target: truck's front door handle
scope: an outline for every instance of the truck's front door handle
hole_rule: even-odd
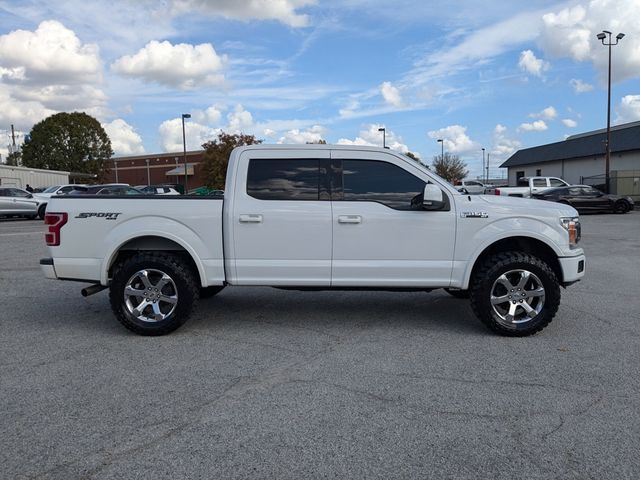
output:
[[[342,224],[360,224],[362,221],[362,217],[359,215],[344,215],[338,217],[338,222]]]
[[[239,221],[242,223],[262,223],[263,218],[262,215],[258,214],[241,214],[239,217]]]

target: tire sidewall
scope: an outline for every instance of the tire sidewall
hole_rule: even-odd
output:
[[[554,273],[540,260],[531,256],[527,256],[531,261],[516,260],[499,262],[488,270],[485,279],[478,279],[480,286],[474,289],[474,299],[480,311],[481,320],[493,330],[513,336],[523,336],[532,334],[542,329],[551,321],[557,310],[560,299],[560,289]],[[537,316],[526,322],[507,325],[494,311],[490,301],[491,293],[494,283],[501,275],[509,271],[518,269],[526,270],[536,275],[540,280],[545,290],[545,302],[541,311]]]
[[[129,261],[125,262],[115,275],[112,282],[110,295],[112,306],[119,320],[128,328],[146,335],[159,335],[170,332],[178,328],[188,319],[195,301],[194,291],[183,270],[176,267],[169,258],[160,260],[161,257],[145,260],[139,260],[133,256]],[[129,279],[137,272],[144,269],[152,269],[160,271],[172,278],[177,290],[178,300],[175,310],[163,320],[158,322],[145,322],[132,315],[126,308],[124,294],[124,290]]]

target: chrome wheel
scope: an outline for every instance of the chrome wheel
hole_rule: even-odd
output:
[[[498,277],[492,286],[490,300],[496,320],[506,326],[510,326],[527,322],[534,318],[541,312],[545,302],[545,289],[540,279],[532,272],[522,269],[514,269],[506,272]]]
[[[178,300],[178,294],[176,286],[171,277],[162,271],[153,269],[144,269],[137,272],[129,278],[124,289],[124,299],[127,312],[142,322],[159,322],[164,320],[175,311]]]

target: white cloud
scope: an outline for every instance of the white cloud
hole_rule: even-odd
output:
[[[173,119],[164,121],[159,127],[159,132],[161,139],[161,146],[165,152],[179,152],[183,150],[182,123],[182,118],[175,118]],[[186,146],[187,150],[198,150],[202,148],[202,144],[217,137],[221,130],[209,126],[190,121],[185,121],[185,130]]]
[[[217,125],[221,122],[223,107],[215,105],[213,105],[204,110],[195,110],[191,111],[192,119],[197,123],[212,125]]]
[[[97,46],[92,44],[83,44],[73,32],[57,21],[43,21],[35,31],[15,30],[0,37],[0,111],[0,124],[14,124],[18,129],[30,130],[33,124],[58,111],[84,111],[95,116],[103,116],[107,97],[99,87],[102,81],[102,64]]]
[[[196,12],[239,20],[275,20],[292,27],[303,27],[308,25],[309,19],[307,15],[298,13],[297,9],[310,5],[314,5],[317,0],[279,0],[273,1],[241,0],[172,0],[172,13],[192,15]]]
[[[235,108],[234,111],[230,112],[227,116],[229,123],[227,130],[230,133],[246,133],[253,125],[253,119],[252,114],[244,109],[242,105],[238,104]]]
[[[617,117],[615,121],[616,124],[626,123],[640,120],[640,95],[626,95],[621,100],[620,104],[616,109],[617,113]]]
[[[523,123],[519,126],[518,130],[521,131],[543,131],[548,129],[548,127],[544,120],[538,120],[531,123]]]
[[[102,125],[111,141],[112,147],[116,155],[134,155],[144,153],[144,149],[140,135],[135,130],[135,129],[124,120],[119,118]]]
[[[491,149],[491,158],[501,161],[505,160],[522,147],[522,143],[517,140],[513,139],[507,137],[507,128],[499,123],[494,129],[493,140],[493,145]]]
[[[263,133],[264,136],[268,138],[275,138],[275,137],[277,134],[278,133],[274,130],[270,128],[264,128]]]
[[[562,122],[565,126],[569,128],[573,128],[577,127],[577,123],[575,120],[571,119],[563,119]]]
[[[548,70],[550,67],[549,63],[541,59],[537,58],[533,51],[529,50],[521,51],[520,59],[518,64],[521,69],[522,70],[535,76],[541,77],[544,71]]]
[[[381,89],[381,93],[386,103],[395,107],[399,108],[403,106],[403,102],[398,88],[392,85],[391,82],[383,82],[380,88]]]
[[[323,139],[326,129],[319,125],[315,125],[305,130],[295,129],[289,130],[279,139],[277,143],[282,144],[297,144],[316,143]]]
[[[460,154],[469,152],[480,148],[479,144],[471,139],[466,133],[467,127],[459,125],[452,125],[438,130],[428,132],[428,136],[433,139],[443,139],[445,151],[455,154]]]
[[[218,56],[211,43],[194,45],[184,43],[173,45],[167,41],[152,41],[133,55],[127,55],[120,58],[113,63],[112,68],[115,72],[128,76],[140,78],[146,81],[186,90],[203,86],[218,85],[224,81],[224,76],[221,72],[227,58]]]
[[[556,110],[553,106],[550,106],[537,113],[533,113],[529,115],[529,117],[534,118],[540,118],[546,120],[552,120],[556,118],[558,114]]]
[[[593,85],[586,83],[583,81],[579,79],[571,79],[569,83],[572,87],[573,88],[575,93],[578,94],[587,92],[593,90]]]
[[[620,31],[628,34],[615,49],[613,57],[614,82],[619,82],[628,78],[638,77],[640,70],[640,11],[637,0],[592,0],[580,4],[543,15],[543,27],[541,31],[541,46],[548,55],[559,57],[567,57],[579,62],[591,62],[600,74],[603,81],[607,72],[608,62],[607,50],[595,36],[604,28],[613,32],[614,36]]]
[[[383,138],[383,133],[377,130],[385,125],[375,124],[367,124],[364,129],[360,131],[358,136],[353,140],[344,138],[340,138],[337,143],[337,144],[343,145],[377,146],[382,148]],[[393,150],[403,153],[407,153],[409,150],[408,146],[402,142],[402,138],[398,136],[392,131],[386,130],[385,134],[386,142],[386,146]]]
[[[13,71],[13,80],[19,80],[34,85],[45,85],[62,83],[67,84],[76,84],[85,82],[100,80],[102,67],[97,46],[92,44],[82,44],[73,31],[68,29],[59,22],[51,20],[42,22],[35,31],[16,30],[0,37],[0,60],[4,68]]]

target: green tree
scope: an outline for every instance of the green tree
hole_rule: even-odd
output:
[[[418,156],[412,152],[411,151],[407,151],[406,156],[419,163],[421,163],[421,162]]]
[[[100,179],[108,171],[106,162],[113,154],[110,140],[100,123],[93,117],[85,113],[77,112],[69,113],[62,112],[53,115],[34,125],[29,135],[22,146],[22,164],[28,167],[97,174]]]
[[[12,152],[7,155],[6,161],[6,165],[13,166],[20,166],[22,163],[21,158],[21,154],[20,150],[15,150],[17,151]]]
[[[434,171],[443,178],[452,183],[458,180],[464,179],[469,173],[466,169],[466,163],[459,159],[458,155],[453,155],[447,152],[443,155],[434,156],[433,164]]]
[[[207,187],[215,189],[224,189],[229,158],[232,150],[238,146],[263,143],[252,135],[238,134],[229,134],[221,131],[217,139],[207,142],[202,145],[205,150],[204,159],[205,182]]]

